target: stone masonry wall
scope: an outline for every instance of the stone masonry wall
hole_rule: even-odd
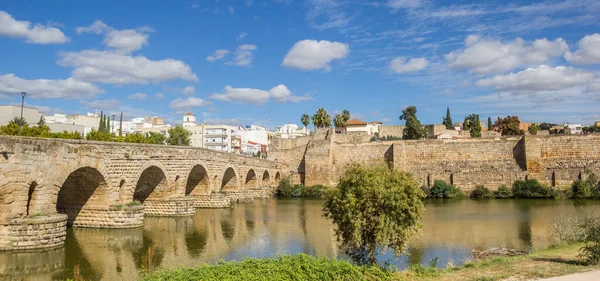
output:
[[[75,227],[98,228],[108,228],[115,229],[140,227],[143,225],[144,211],[144,206],[127,206],[120,205],[116,206],[111,206],[107,208],[87,208],[82,210],[78,215],[73,225]]]
[[[402,137],[403,135],[403,131],[405,126],[380,126],[379,131],[379,135],[380,137],[389,136]]]
[[[193,216],[195,212],[195,204],[193,199],[185,197],[186,198],[175,198],[167,200],[148,200],[144,202],[144,214],[147,216]]]
[[[32,217],[34,218],[15,218],[8,221],[4,228],[0,229],[0,250],[26,250],[59,247],[63,245],[66,238],[66,232],[67,216],[62,214],[55,214],[55,215]]]

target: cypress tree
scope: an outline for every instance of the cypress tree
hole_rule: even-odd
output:
[[[450,112],[449,107],[447,107],[447,111],[446,116],[443,120],[443,123],[446,127],[446,129],[453,130],[454,128]]]
[[[493,126],[492,124],[491,117],[488,117],[488,130],[491,131],[493,130]]]
[[[99,124],[98,130],[99,132],[103,132],[104,128],[104,118],[103,111],[101,111],[100,119]]]

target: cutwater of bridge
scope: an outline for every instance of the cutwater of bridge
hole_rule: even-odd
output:
[[[229,207],[232,202],[248,201],[258,197],[270,196],[284,169],[280,163],[198,148],[136,144],[0,136],[0,250],[22,250],[57,247],[64,244],[67,226],[98,228],[130,228],[142,226],[144,216],[192,216],[197,208]]]

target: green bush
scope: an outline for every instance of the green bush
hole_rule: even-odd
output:
[[[428,197],[435,198],[462,198],[466,197],[465,193],[461,190],[458,188],[454,186],[449,184],[442,180],[435,180],[434,185],[429,191]]]
[[[585,233],[585,237],[584,242],[586,243],[585,246],[580,249],[580,256],[586,260],[588,264],[592,265],[596,265],[600,264],[600,218],[596,217],[589,217],[582,223]]]
[[[330,189],[322,185],[306,186],[300,184],[292,185],[291,181],[292,180],[288,177],[281,180],[276,190],[275,195],[282,198],[296,197],[311,198],[324,198],[327,193]]]
[[[327,193],[330,189],[322,185],[314,185],[312,186],[302,186],[303,188],[302,189],[301,196],[305,198],[325,198]]]
[[[600,193],[598,189],[598,179],[594,173],[588,172],[588,176],[586,180],[578,180],[574,181],[569,192],[569,197],[577,199],[595,198],[599,197]]]
[[[533,179],[529,179],[527,180],[518,180],[513,183],[513,187],[512,191],[515,198],[530,198],[534,199],[553,198],[557,195],[554,189],[540,184],[537,180]]]
[[[273,258],[250,258],[240,261],[220,262],[214,265],[203,265],[199,267],[160,271],[144,276],[142,280],[148,281],[169,280],[189,281],[204,280],[274,280],[385,280],[392,280],[392,273],[374,266],[360,266],[354,265],[347,261],[310,256],[305,254],[289,255]]]
[[[575,214],[567,216],[559,216],[551,223],[551,233],[554,245],[560,245],[576,243],[585,241],[587,223],[593,220],[593,213],[585,211],[581,208],[577,208]]]
[[[294,185],[292,185],[290,177],[286,177],[282,179],[281,179],[277,187],[275,194],[278,197],[292,197],[295,188]]]
[[[502,185],[495,191],[494,192],[494,197],[499,199],[503,199],[512,198],[513,195],[511,189],[506,186],[507,185]]]
[[[484,186],[482,185],[478,185],[480,186],[476,186],[475,190],[474,190],[471,192],[469,197],[473,199],[489,199],[494,197],[494,193]]]

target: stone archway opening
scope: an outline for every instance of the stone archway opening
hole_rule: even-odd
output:
[[[238,183],[237,176],[233,168],[229,167],[230,168],[227,168],[223,176],[221,187],[221,190],[235,190],[237,187]]]
[[[76,223],[77,217],[85,207],[101,206],[105,206],[109,205],[107,184],[102,174],[94,168],[88,167],[84,167],[76,170],[70,174],[63,184],[59,191],[56,206],[57,213],[68,215],[67,226],[72,226]]]
[[[255,171],[252,169],[250,169],[247,174],[246,177],[244,186],[247,187],[256,187],[257,179]]]
[[[281,176],[280,172],[276,172],[275,176],[275,180],[277,183],[281,180]]]
[[[210,193],[209,182],[209,178],[207,170],[201,165],[197,165],[192,168],[187,180],[185,194],[186,196],[191,195],[209,195]]]
[[[37,194],[36,189],[38,186],[37,182],[33,181],[29,186],[28,191],[27,203],[26,208],[26,215],[29,216],[30,214],[34,214],[35,211],[33,209],[31,205],[31,204],[37,200]]]
[[[265,186],[269,186],[270,184],[270,175],[268,171],[266,170],[265,170],[262,177],[262,185]]]
[[[137,183],[134,194],[133,199],[134,201],[138,201],[142,203],[148,199],[161,198],[161,194],[164,194],[168,189],[167,177],[166,176],[162,169],[156,166],[150,166],[143,171]]]

